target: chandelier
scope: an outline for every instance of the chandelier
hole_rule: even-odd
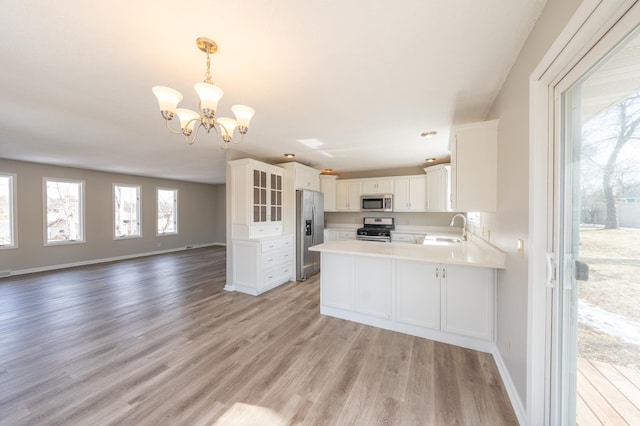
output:
[[[194,84],[194,88],[199,97],[199,112],[183,108],[177,108],[178,103],[184,98],[181,93],[169,87],[155,86],[151,89],[158,99],[161,116],[165,119],[166,126],[173,134],[184,134],[186,143],[190,145],[194,143],[197,138],[199,129],[204,128],[208,134],[212,129],[216,134],[220,148],[225,149],[229,143],[240,144],[248,130],[249,123],[255,112],[252,108],[242,105],[235,105],[231,108],[235,116],[235,120],[230,118],[222,117],[217,118],[216,113],[218,102],[223,95],[223,90],[212,83],[210,69],[210,55],[217,52],[217,45],[212,39],[201,37],[197,39],[197,47],[207,55],[206,70],[204,82]],[[177,114],[182,129],[178,131],[171,128],[169,122]],[[234,132],[237,128],[240,135],[239,139],[234,139]]]

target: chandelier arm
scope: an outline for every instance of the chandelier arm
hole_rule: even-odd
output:
[[[190,134],[185,134],[185,141],[188,145],[192,145],[197,139],[200,127],[204,126],[200,120],[200,123],[196,128],[194,132],[192,133],[193,137],[190,141],[189,138]],[[190,121],[199,121],[198,119],[194,119]]]
[[[183,134],[182,130],[178,131],[175,130],[171,128],[169,122],[171,121],[166,119],[165,118],[166,128],[174,134]]]

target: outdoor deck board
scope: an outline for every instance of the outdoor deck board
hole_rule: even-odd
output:
[[[638,406],[638,383],[631,380],[637,372],[630,368],[616,366],[602,362],[578,358],[578,397],[577,424],[594,424],[593,413],[601,424],[627,424],[631,425],[640,424],[640,410]],[[628,375],[622,374],[624,370]]]

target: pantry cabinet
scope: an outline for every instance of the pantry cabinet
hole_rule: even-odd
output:
[[[452,131],[450,140],[451,162],[451,207],[453,211],[474,212],[496,212],[497,208],[497,142],[498,120],[474,123],[456,127]]]

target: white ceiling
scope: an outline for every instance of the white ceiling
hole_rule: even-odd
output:
[[[296,153],[296,161],[338,172],[424,166],[424,158],[448,156],[447,145],[450,125],[483,120],[544,4],[544,0],[399,0],[392,3],[364,0],[295,1],[291,0],[178,1],[125,1],[93,2],[84,0],[46,1],[4,0],[0,22],[0,157],[4,158],[202,182],[223,183],[225,154],[210,135],[202,133],[194,145],[187,147],[182,136],[170,134],[165,127],[150,87],[161,84],[177,89],[185,96],[181,106],[196,110],[198,101],[192,85],[204,78],[206,56],[196,48],[195,39],[203,35],[216,41],[220,49],[212,58],[212,80],[226,92],[219,105],[218,116],[231,116],[230,106],[237,103],[250,105],[257,111],[244,142],[234,147],[252,156],[278,162],[285,152]],[[314,150],[297,141],[314,138],[325,144]],[[420,138],[421,131],[436,130],[439,134],[433,139]]]

